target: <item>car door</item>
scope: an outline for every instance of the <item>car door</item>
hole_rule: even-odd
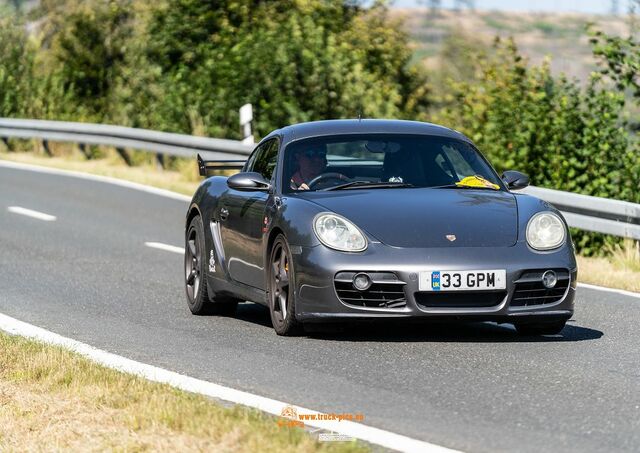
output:
[[[272,196],[270,193],[259,191],[240,191],[228,188],[221,198],[219,216],[221,237],[223,244],[227,267],[230,278],[238,282],[260,289],[264,289],[264,263],[262,251],[262,231],[267,204]],[[259,145],[250,158],[244,170],[258,172],[273,183],[278,153],[278,139],[273,139]]]

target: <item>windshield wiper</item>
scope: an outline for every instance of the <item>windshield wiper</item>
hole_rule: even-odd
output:
[[[364,187],[369,188],[392,188],[411,187],[415,186],[412,184],[400,182],[388,182],[380,181],[382,182],[360,181],[351,182],[323,189],[323,191],[329,191]]]

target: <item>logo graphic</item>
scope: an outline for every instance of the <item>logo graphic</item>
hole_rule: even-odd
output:
[[[283,427],[287,427],[292,428],[296,427],[300,428],[304,428],[304,424],[301,420],[300,422],[297,410],[294,406],[286,405],[281,411],[281,417],[288,419],[286,420],[278,420],[278,426],[282,428]]]
[[[451,234],[447,234],[449,235],[446,235],[446,239],[447,239],[451,242],[455,241],[457,239],[455,235]]]
[[[433,271],[431,277],[431,282],[432,290],[437,291],[441,290],[440,285],[440,271]]]
[[[281,414],[282,417],[287,418],[293,420],[298,420],[297,408],[293,407],[294,406],[287,405],[282,409]]]

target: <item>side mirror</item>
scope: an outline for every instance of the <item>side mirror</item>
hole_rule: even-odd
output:
[[[517,190],[525,188],[529,185],[529,177],[523,173],[516,171],[511,170],[503,172],[502,179],[507,186],[511,190]]]
[[[227,184],[229,188],[241,191],[269,191],[271,187],[270,182],[265,179],[260,173],[252,172],[242,172],[231,176],[227,180]]]

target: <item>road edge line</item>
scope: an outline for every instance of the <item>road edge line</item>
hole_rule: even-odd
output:
[[[51,167],[16,162],[5,160],[0,158],[0,167],[11,168],[22,170],[73,177],[88,180],[92,180],[112,184],[123,187],[137,190],[162,196],[182,201],[191,202],[191,197],[168,190],[113,177],[92,174],[78,171],[59,169]]]
[[[608,292],[620,294],[626,296],[640,299],[640,293],[634,292],[632,291],[606,287],[585,283],[579,282],[578,281],[577,285],[586,289],[603,291],[604,292]]]
[[[286,406],[294,407],[299,413],[322,413],[317,411],[275,400],[184,375],[137,361],[105,351],[0,313],[0,330],[12,335],[16,335],[48,344],[66,348],[108,368],[139,376],[151,381],[163,383],[182,390],[254,408],[276,416],[281,416],[282,409]],[[351,421],[325,421],[320,422],[304,420],[306,425],[328,430],[398,451],[409,452],[444,453],[455,453],[455,450]]]

